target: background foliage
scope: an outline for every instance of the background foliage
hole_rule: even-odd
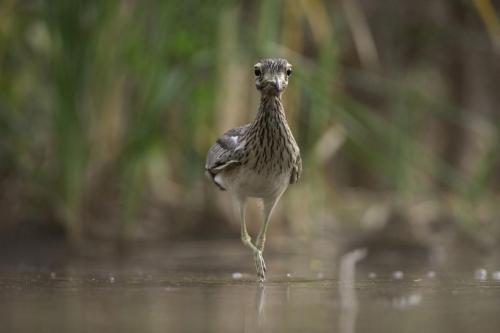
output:
[[[289,190],[275,213],[274,232],[311,237],[333,235],[342,227],[380,228],[397,215],[430,238],[432,227],[448,222],[445,226],[464,231],[483,243],[494,244],[499,235],[498,223],[500,130],[500,93],[500,25],[497,14],[499,7],[487,0],[429,1],[304,0],[238,1],[234,0],[196,1],[74,0],[32,1],[3,0],[0,4],[0,226],[5,231],[23,224],[61,225],[72,242],[87,238],[112,239],[224,236],[238,230],[227,195],[219,192],[203,178],[204,155],[217,136],[225,130],[253,120],[259,97],[253,86],[252,66],[260,57],[285,56],[296,68],[284,100],[287,115],[304,156],[305,173],[300,183]]]

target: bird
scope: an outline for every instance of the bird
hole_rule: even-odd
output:
[[[205,168],[205,174],[220,190],[228,191],[235,200],[239,209],[241,228],[241,242],[252,251],[258,278],[262,283],[265,279],[267,270],[263,256],[266,234],[273,209],[289,185],[297,182],[302,173],[302,161],[299,148],[288,124],[285,114],[281,96],[288,84],[289,78],[292,74],[292,66],[285,58],[265,58],[254,64],[255,85],[260,94],[260,102],[255,119],[251,123],[229,130],[216,140],[207,153]],[[246,225],[245,214],[246,203],[251,197],[262,201],[263,215],[264,219],[260,227],[258,234],[253,244]]]

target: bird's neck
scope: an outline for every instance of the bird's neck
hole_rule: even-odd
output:
[[[266,126],[271,126],[276,123],[282,123],[287,124],[283,105],[281,100],[281,96],[277,95],[264,95],[264,93],[261,97],[258,113],[254,122],[254,125],[259,127]]]
[[[246,134],[245,141],[249,156],[255,161],[251,167],[258,173],[265,172],[285,172],[285,170],[298,153],[298,149],[290,129],[287,123],[282,103],[279,96],[274,96],[262,95],[259,110],[255,119]]]

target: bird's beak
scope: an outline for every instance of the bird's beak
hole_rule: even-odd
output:
[[[280,92],[282,91],[282,84],[279,78],[279,77],[275,76],[277,77],[275,77],[273,82],[277,90]]]

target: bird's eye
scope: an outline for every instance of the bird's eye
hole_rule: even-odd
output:
[[[287,69],[286,73],[288,77],[289,76],[292,74],[292,70],[290,69],[291,68]]]
[[[255,76],[260,76],[261,74],[261,70],[259,68],[255,68],[254,72],[255,74]]]

